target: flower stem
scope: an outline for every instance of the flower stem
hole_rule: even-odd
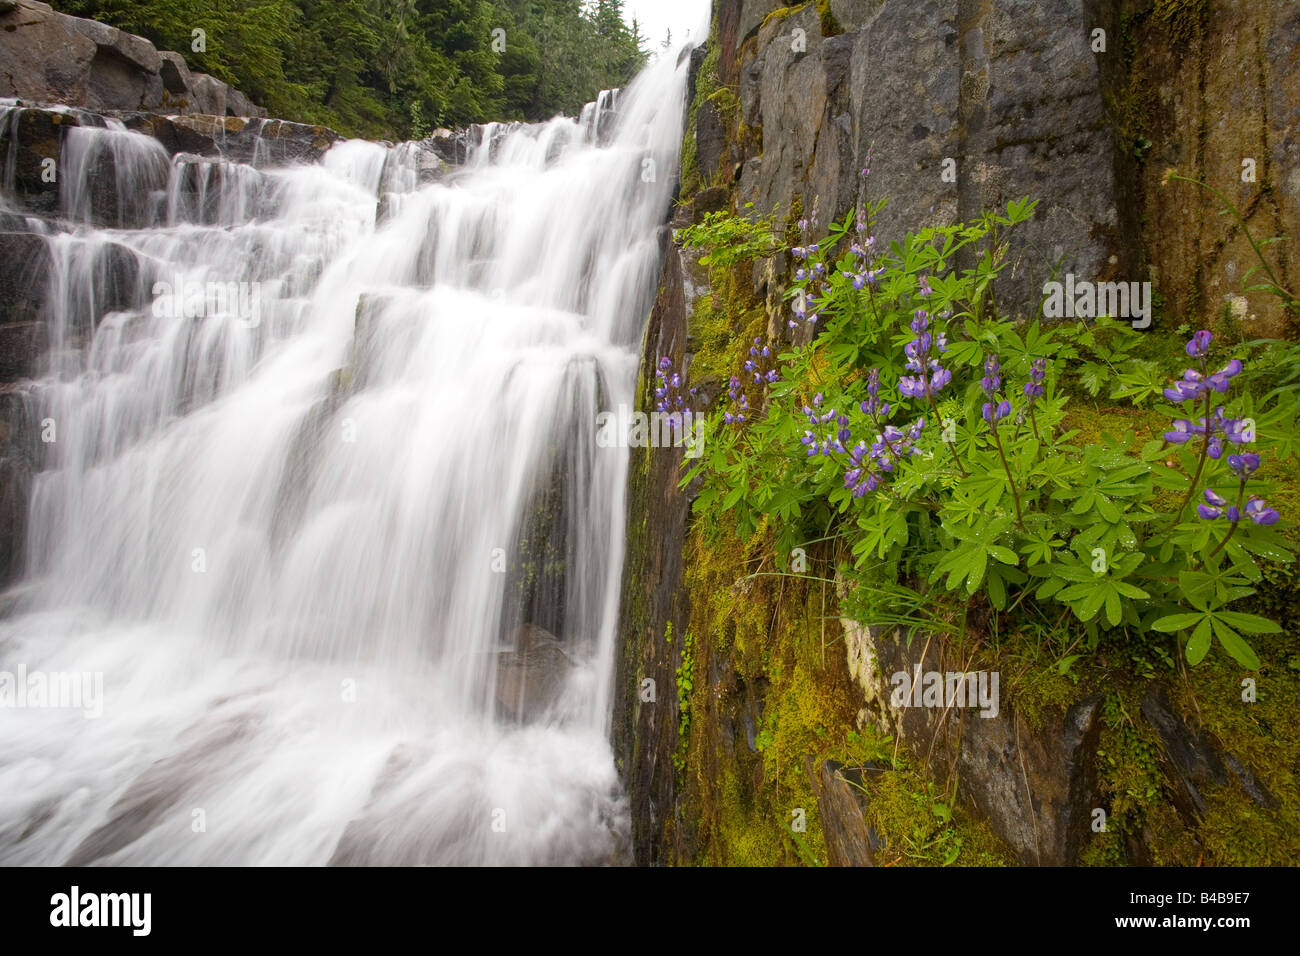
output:
[[[1210,392],[1207,388],[1205,395],[1205,427],[1200,458],[1186,495],[1181,503],[1173,528],[1181,523],[1187,506],[1196,490],[1207,459],[1210,437],[1210,431],[1211,397]]]
[[[1008,478],[1009,486],[1012,493],[1018,527],[1024,528],[1018,489],[1009,467],[1000,438],[999,430],[996,421],[989,425],[1005,472]]]
[[[1238,497],[1236,506],[1238,513],[1238,520],[1233,522],[1228,533],[1210,554],[1206,557],[1206,563],[1221,551],[1232,537],[1236,530],[1241,520],[1240,510],[1245,496],[1246,481],[1243,479],[1240,483]]]
[[[956,449],[954,442],[948,441],[944,441],[951,453],[960,474],[962,478],[969,477],[961,462]],[[935,417],[936,424],[943,428],[943,421],[933,394],[930,390],[927,382],[926,394]]]

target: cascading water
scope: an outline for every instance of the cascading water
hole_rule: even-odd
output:
[[[640,332],[652,299],[683,117],[687,58],[665,56],[618,96],[589,107],[580,120],[480,128],[464,168],[420,187],[410,148],[343,141],[317,165],[275,170],[165,152],[152,140],[117,127],[76,128],[63,144],[60,227],[51,232],[50,343],[42,375],[25,389],[29,419],[44,428],[29,517],[28,568],[0,625],[0,673],[102,674],[101,712],[36,706],[0,711],[0,864],[600,863],[620,861],[627,819],[607,739],[622,540],[626,452],[597,447],[597,412],[633,402]],[[113,209],[98,207],[90,185],[111,168]]]

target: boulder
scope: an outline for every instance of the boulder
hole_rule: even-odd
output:
[[[86,102],[91,63],[99,49],[94,41],[70,26],[72,18],[57,14],[46,4],[22,0],[6,11],[0,11],[0,96],[13,97],[40,103],[82,104]]]
[[[533,624],[525,624],[517,629],[510,639],[515,649],[498,653],[496,699],[503,715],[526,721],[541,717],[559,698],[574,666],[559,640],[549,632]]]
[[[0,156],[7,157],[12,166],[12,180],[3,185],[13,190],[13,198],[29,211],[49,215],[57,210],[59,202],[59,183],[48,173],[59,168],[60,157],[67,130],[81,124],[84,115],[73,112],[17,105],[0,122]],[[51,168],[50,159],[56,164]]]
[[[73,105],[101,111],[173,110],[177,112],[264,117],[267,112],[253,104],[246,96],[214,77],[191,71],[179,53],[158,51],[150,41],[101,22],[65,15],[36,0],[15,0],[0,5],[0,96],[15,97],[35,103]]]
[[[0,262],[4,262],[4,268],[0,268],[0,325],[5,327],[38,321],[42,317],[48,292],[48,280],[51,261],[46,239],[38,234],[22,232],[1,232],[0,237]],[[22,374],[15,372],[15,364],[8,354],[0,353],[0,381],[12,381]]]
[[[814,791],[818,797],[818,808],[828,855],[828,865],[834,867],[852,867],[875,866],[874,848],[872,834],[864,818],[862,802],[862,771],[844,766],[834,761],[825,761],[813,779]]]
[[[171,51],[160,52],[160,74],[164,87],[165,95],[186,97],[190,92],[192,80],[192,75],[183,57],[178,53]]]
[[[6,433],[0,457],[0,588],[7,586],[21,575],[24,564],[28,509],[31,495],[32,469],[26,458],[15,450]],[[9,432],[9,425],[0,425],[0,431]]]
[[[229,87],[221,81],[207,74],[192,74],[190,94],[194,112],[215,116],[225,116]]]

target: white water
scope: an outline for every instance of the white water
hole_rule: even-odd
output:
[[[68,224],[48,236],[55,264],[53,347],[44,376],[27,390],[32,421],[52,420],[55,433],[34,480],[26,574],[0,627],[0,671],[103,673],[102,717],[67,708],[0,709],[0,864],[600,863],[620,861],[628,822],[607,739],[623,528],[626,452],[595,447],[597,411],[632,403],[641,330],[652,299],[683,114],[686,64],[666,56],[619,95],[616,131],[596,144],[595,112],[534,127],[485,127],[466,167],[443,181],[418,188],[409,148],[342,142],[317,166],[274,170],[161,156],[154,142],[120,129],[75,129],[66,144],[60,206]],[[557,633],[574,664],[557,699],[524,722],[496,701],[498,655],[526,619]],[[259,314],[153,315],[154,282],[257,282]],[[95,228],[85,180],[105,152],[115,157],[118,221],[147,228]],[[520,543],[548,527],[553,551],[542,560]],[[529,603],[519,597],[528,570],[544,583]],[[380,187],[390,192],[387,219],[375,225]],[[123,276],[120,260],[136,260],[140,274]]]

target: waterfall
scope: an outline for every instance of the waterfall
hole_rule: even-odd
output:
[[[654,295],[685,107],[687,57],[664,56],[618,95],[605,94],[578,119],[478,127],[466,134],[467,162],[422,183],[415,146],[340,141],[317,164],[280,168],[168,152],[117,122],[71,129],[62,146],[58,213],[49,232],[48,346],[37,378],[22,385],[26,419],[39,431],[28,524],[26,576],[7,594],[0,630],[0,680],[34,698],[33,681],[85,676],[85,706],[0,707],[0,864],[608,863],[624,860],[627,813],[608,741],[628,453],[596,445],[598,412],[633,403],[641,334]]]

